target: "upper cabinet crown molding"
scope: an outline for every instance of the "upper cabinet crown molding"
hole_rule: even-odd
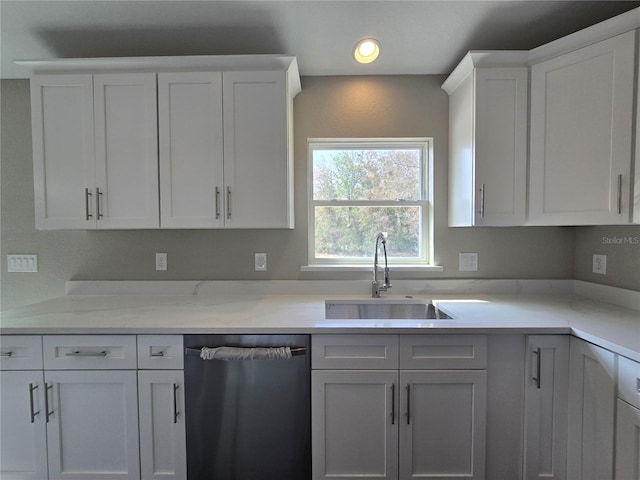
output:
[[[288,71],[288,79],[291,96],[295,97],[301,90],[297,60],[295,56],[267,54],[263,55],[212,55],[178,56],[128,57],[82,58],[30,60],[17,60],[13,62],[28,70],[33,75],[83,73],[93,74],[98,73],[144,72],[215,71],[231,71],[284,70]]]

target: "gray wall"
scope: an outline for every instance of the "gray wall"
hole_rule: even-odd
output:
[[[64,294],[64,280],[292,279],[316,279],[331,278],[369,280],[369,273],[313,273],[300,271],[300,266],[307,263],[306,191],[307,160],[306,141],[311,137],[425,136],[435,138],[435,263],[445,266],[442,273],[395,273],[393,278],[574,278],[574,258],[581,265],[590,248],[587,234],[579,230],[579,245],[585,253],[578,252],[575,228],[538,227],[524,228],[447,228],[447,174],[448,96],[440,88],[443,76],[383,76],[379,77],[303,77],[303,91],[295,99],[295,180],[296,228],[292,230],[245,231],[201,230],[107,231],[35,231],[34,220],[29,89],[27,80],[1,80],[1,208],[2,310]],[[612,275],[591,280],[638,290],[638,262],[625,261],[629,252],[623,248],[611,248],[609,260]],[[38,253],[39,273],[6,273],[7,253]],[[458,252],[479,252],[479,272],[458,272]],[[268,272],[253,272],[254,252],[268,252]],[[155,252],[168,252],[168,272],[154,271]],[[630,227],[633,235],[639,235],[640,227]]]

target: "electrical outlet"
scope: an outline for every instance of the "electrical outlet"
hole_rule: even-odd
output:
[[[459,253],[459,271],[478,271],[478,253]]]
[[[607,255],[594,254],[593,256],[592,271],[593,273],[605,275],[606,273]]]
[[[32,254],[8,254],[7,257],[7,272],[38,272],[38,255]]]
[[[166,271],[167,269],[167,253],[156,253],[156,271]]]
[[[267,254],[265,253],[255,253],[255,271],[266,271],[267,269]]]

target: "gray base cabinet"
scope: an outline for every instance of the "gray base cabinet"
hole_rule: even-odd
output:
[[[569,361],[569,335],[537,335],[527,337],[527,352],[525,393],[524,476],[525,480],[543,479],[548,480],[564,480],[566,476]]]
[[[407,479],[427,477],[434,480],[484,479],[486,422],[486,337],[478,335],[317,335],[312,337],[312,452],[314,480],[357,478],[362,479]]]
[[[572,336],[570,344],[570,369],[569,392],[567,475],[568,480],[613,480],[615,388],[615,357],[613,353]]]
[[[640,363],[618,355],[618,375],[617,424],[615,450],[615,480],[633,480],[640,479]]]

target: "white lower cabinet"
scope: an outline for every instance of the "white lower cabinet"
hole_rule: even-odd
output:
[[[314,370],[312,374],[312,412],[313,479],[332,478],[338,479],[357,477],[361,479],[398,479],[398,413],[395,407],[398,403],[398,372],[391,370],[372,370],[368,371],[342,370]]]
[[[611,352],[572,336],[570,343],[569,401],[568,424],[567,477],[570,480],[613,480],[615,388],[615,355]]]
[[[138,372],[138,396],[139,406],[141,480],[162,478],[175,480],[186,479],[186,445],[184,404],[184,372],[180,370],[147,370]]]
[[[50,480],[76,479],[89,480],[134,480],[139,478],[138,413],[137,402],[137,380],[135,371],[82,371],[45,371],[45,380],[48,399],[45,403],[47,422],[47,444]]]
[[[0,409],[0,477],[4,480],[42,480],[47,478],[47,454],[43,370],[31,371],[1,371],[0,376],[0,390],[1,394]]]
[[[524,468],[523,479],[528,480],[540,479],[555,480],[564,480],[566,476],[567,444],[568,389],[569,373],[569,335],[536,335],[527,337],[526,379],[525,383]]]
[[[432,479],[484,479],[486,397],[486,338],[482,336],[430,335],[385,336],[373,335],[318,335],[312,337],[312,423],[313,479],[408,479],[424,477]],[[448,357],[452,369],[461,364],[468,365],[466,370],[445,370]],[[367,369],[367,362],[376,365],[376,369]],[[330,364],[332,370],[321,370]],[[410,365],[417,370],[401,368]]]
[[[615,453],[615,480],[640,480],[640,363],[618,355],[618,379],[617,422]]]
[[[485,468],[486,370],[435,370],[431,371],[400,371],[400,438],[399,461],[400,479],[422,478],[459,480],[466,479],[484,479]]]

